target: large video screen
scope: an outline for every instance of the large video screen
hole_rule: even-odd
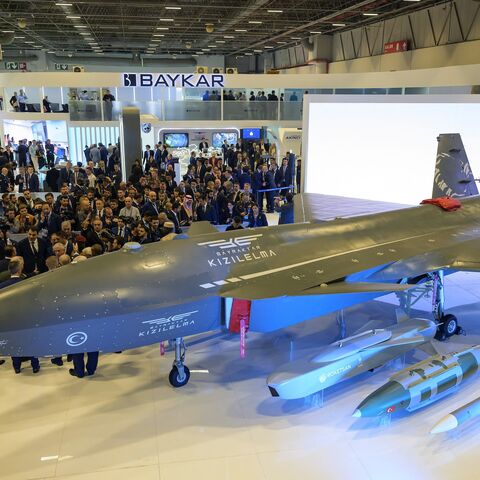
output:
[[[163,137],[163,143],[168,146],[166,147],[177,148],[189,147],[189,137],[188,133],[165,133]]]
[[[215,132],[212,136],[212,146],[215,148],[220,148],[224,144],[224,140],[227,140],[228,145],[232,145],[231,144],[235,145],[237,143],[238,139],[238,134],[235,132]]]
[[[261,136],[261,129],[257,128],[245,128],[247,129],[242,129],[242,139],[247,140],[260,140]]]
[[[475,178],[480,175],[480,137],[477,126],[480,115],[480,103],[473,103],[470,97],[460,97],[418,96],[414,98],[377,99],[365,96],[359,97],[345,96],[326,101],[322,98],[312,97],[308,109],[308,143],[306,147],[308,154],[305,170],[305,192],[319,193],[415,205],[432,196],[432,189],[437,150],[437,135],[447,133],[460,133]]]

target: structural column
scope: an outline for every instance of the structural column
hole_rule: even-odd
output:
[[[130,175],[132,166],[137,159],[141,160],[142,152],[141,133],[140,110],[134,107],[124,107],[120,117],[120,142],[121,154],[122,178],[125,182]]]

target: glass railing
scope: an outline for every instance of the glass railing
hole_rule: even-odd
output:
[[[165,121],[192,120],[221,120],[221,102],[215,101],[202,101],[189,100],[185,101],[164,101],[164,109]]]
[[[293,120],[301,121],[303,113],[303,103],[295,101],[286,101],[288,102],[282,101],[284,102],[280,102],[280,120],[290,120],[295,121]]]
[[[225,120],[271,120],[273,121],[278,120],[278,102],[274,101],[224,101],[223,118]]]
[[[106,119],[102,117],[101,101],[77,100],[74,101],[70,101],[69,104],[70,120],[75,121],[100,121]]]

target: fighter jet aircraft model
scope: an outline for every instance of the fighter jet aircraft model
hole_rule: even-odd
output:
[[[93,351],[112,352],[171,340],[175,341],[175,359],[169,379],[173,386],[183,386],[189,381],[189,371],[185,364],[184,337],[221,328],[226,320],[229,299],[251,300],[249,329],[253,331],[272,331],[404,288],[427,274],[436,277],[438,290],[435,319],[444,337],[455,333],[457,326],[454,316],[444,317],[442,273],[445,269],[479,271],[478,246],[480,235],[480,198],[476,196],[384,212],[357,216],[318,223],[315,211],[326,198],[307,195],[294,199],[302,214],[297,224],[220,233],[211,226],[196,224],[189,233],[189,238],[146,245],[129,244],[119,252],[103,255],[44,274],[36,276],[0,291],[0,356],[46,356]],[[477,192],[459,134],[440,135],[436,177],[441,179],[441,190],[453,196]]]

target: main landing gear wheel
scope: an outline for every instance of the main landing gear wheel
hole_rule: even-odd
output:
[[[172,386],[176,388],[182,387],[188,383],[190,376],[190,372],[188,368],[189,367],[184,366],[183,369],[183,379],[181,376],[176,366],[173,366],[171,371],[170,372],[169,377],[169,381]]]
[[[435,338],[442,341],[456,334],[462,333],[462,328],[458,325],[458,321],[456,317],[451,314],[447,314],[440,318],[437,332]]]
[[[169,375],[169,381],[172,386],[176,388],[181,387],[187,384],[189,380],[190,376],[190,372],[188,368],[184,364],[186,348],[182,337],[175,339],[175,359],[173,363],[172,368]]]

